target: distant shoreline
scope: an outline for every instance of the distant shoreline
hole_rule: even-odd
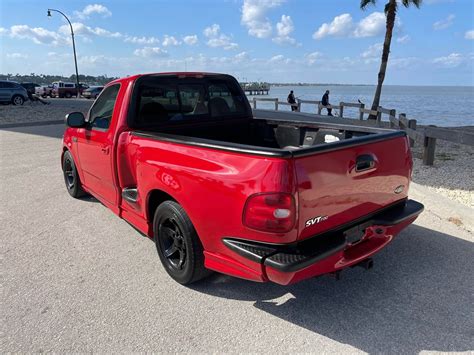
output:
[[[10,80],[20,82],[31,82],[39,84],[50,84],[55,81],[75,81],[75,75],[68,76],[47,74],[6,74],[0,73],[0,80]],[[285,83],[281,82],[267,82],[274,87],[281,87],[292,86],[296,87],[313,86],[335,86],[358,87],[375,87],[377,84],[363,84],[357,83],[353,84],[349,83],[316,83],[294,82]],[[86,83],[90,84],[94,83],[103,85],[119,77],[110,77],[106,75],[99,75],[97,76],[85,74],[81,74],[79,77],[80,81]],[[465,88],[474,89],[474,85],[430,85],[422,84],[418,85],[402,84],[384,84],[383,87],[418,87],[461,88]],[[265,82],[265,80],[249,80],[245,81],[237,79],[240,82]],[[241,79],[246,76],[239,75],[235,77]]]
[[[342,86],[363,87],[375,87],[377,84],[350,84],[328,83],[268,83],[272,86],[277,87],[295,86],[299,87],[304,86]],[[474,89],[474,84],[473,86],[459,85],[458,86],[452,85],[417,85],[395,84],[384,84],[383,87],[426,87],[449,88],[451,87],[456,88],[469,88]]]

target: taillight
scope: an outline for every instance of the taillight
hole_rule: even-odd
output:
[[[295,202],[293,196],[287,193],[260,193],[249,197],[244,208],[243,217],[243,222],[247,227],[258,230],[268,232],[289,232],[293,227],[295,222],[296,212]]]

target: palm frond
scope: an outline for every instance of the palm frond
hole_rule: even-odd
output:
[[[364,9],[370,4],[374,5],[376,4],[376,0],[361,0],[360,4],[360,8],[363,9]]]
[[[411,5],[413,5],[417,7],[418,9],[421,5],[423,0],[402,0],[402,4],[407,8]]]

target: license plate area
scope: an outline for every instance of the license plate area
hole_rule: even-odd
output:
[[[363,238],[366,232],[366,228],[370,226],[371,225],[370,221],[365,223],[361,224],[348,229],[343,233],[345,237],[347,243],[352,245],[357,243],[361,241]]]

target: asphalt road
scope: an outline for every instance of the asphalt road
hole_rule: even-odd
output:
[[[415,353],[422,351],[474,351],[474,239],[471,233],[446,220],[436,197],[430,196],[426,212],[391,244],[376,256],[374,270],[368,271],[358,268],[345,271],[340,281],[325,276],[287,287],[270,284],[259,284],[217,274],[193,287],[183,287],[171,280],[162,268],[153,243],[93,199],[73,200],[64,189],[59,161],[61,125],[0,129],[1,255],[1,352],[63,352],[116,351],[207,352],[382,352]]]

